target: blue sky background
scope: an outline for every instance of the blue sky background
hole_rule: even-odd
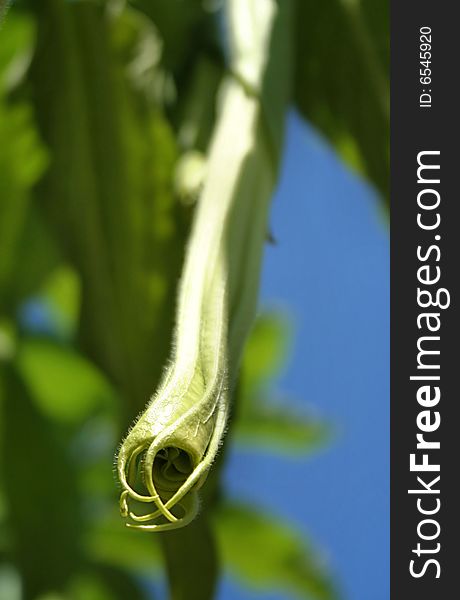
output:
[[[261,285],[261,306],[281,308],[291,314],[294,324],[294,344],[286,370],[277,383],[277,388],[300,404],[309,403],[336,428],[335,440],[325,449],[307,458],[293,459],[233,449],[226,472],[226,486],[229,494],[255,503],[287,519],[319,548],[334,574],[346,600],[387,600],[389,596],[389,234],[375,194],[371,188],[342,165],[324,141],[293,112],[289,118],[284,163],[270,221],[277,245],[267,247]],[[225,577],[219,590],[219,600],[283,600],[289,597],[283,593],[252,593]],[[289,501],[281,505],[271,491],[276,473],[276,486]]]

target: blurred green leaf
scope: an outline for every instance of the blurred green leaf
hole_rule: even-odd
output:
[[[235,422],[235,433],[238,442],[251,447],[255,446],[264,448],[267,452],[296,453],[304,454],[324,445],[331,439],[331,428],[325,423],[316,418],[290,410],[288,406],[284,406],[278,402],[275,406],[266,398],[262,398],[256,407],[247,412]]]
[[[18,367],[31,396],[39,409],[45,416],[64,423],[74,424],[82,421],[90,415],[97,407],[107,407],[114,403],[114,392],[102,373],[86,359],[70,348],[46,340],[36,339],[25,339],[19,346],[17,358]]]
[[[287,317],[283,313],[271,311],[262,313],[258,316],[245,346],[242,362],[240,382],[247,392],[255,392],[261,385],[265,385],[277,375],[285,363],[291,336],[291,326]]]
[[[27,66],[32,50],[35,30],[33,20],[24,14],[13,11],[9,14],[7,27],[2,23],[1,12],[0,8],[1,45],[0,43],[0,95],[17,83],[24,72],[24,68]]]
[[[220,551],[224,565],[232,574],[245,583],[259,590],[273,591],[275,589],[287,589],[295,596],[312,600],[332,600],[337,598],[331,579],[320,559],[313,549],[307,546],[302,538],[292,529],[277,518],[261,513],[259,509],[241,505],[227,504],[217,509],[214,521]]]
[[[37,192],[44,213],[70,264],[78,270],[82,286],[82,302],[79,334],[85,349],[96,363],[103,368],[120,387],[127,404],[127,420],[138,412],[154,389],[169,350],[167,343],[158,344],[158,339],[167,340],[171,331],[175,291],[187,228],[181,225],[179,210],[172,195],[172,177],[176,154],[175,141],[167,122],[154,102],[132,86],[133,73],[116,60],[128,54],[130,66],[137,50],[141,55],[144,49],[135,36],[122,43],[119,38],[121,13],[106,13],[93,2],[66,3],[61,0],[45,0],[37,11],[38,28],[37,49],[29,76],[41,131],[53,158],[51,165]],[[130,26],[140,25],[143,41],[149,33],[140,20],[130,20]],[[130,39],[133,45],[129,53],[124,46]]]
[[[66,595],[69,600],[112,600],[113,596],[110,592],[110,590],[105,582],[99,577],[86,573],[78,576],[73,579],[70,584],[70,590]]]
[[[100,565],[98,571],[86,571],[76,576],[70,583],[68,592],[66,595],[66,600],[112,600],[116,599],[121,600],[139,600],[146,598],[147,594],[143,594],[136,582],[124,572],[117,569],[109,568],[101,568]]]
[[[29,201],[29,191],[43,171],[46,162],[45,153],[38,138],[34,124],[30,107],[24,104],[17,104],[13,106],[8,106],[0,94],[0,249],[0,291],[6,284],[13,272],[13,263],[23,229],[26,220]]]
[[[276,6],[277,12],[274,28],[271,37],[268,57],[276,57],[276,60],[268,60],[267,71],[264,77],[261,99],[265,130],[267,132],[273,163],[274,172],[276,177],[280,169],[284,144],[284,119],[280,119],[279,115],[286,114],[289,104],[291,91],[293,83],[294,45],[292,34],[294,23],[294,12],[295,4],[294,0],[277,0]]]
[[[14,355],[16,348],[16,340],[17,334],[16,327],[16,323],[10,319],[0,318],[0,363],[9,361]],[[0,421],[1,419],[1,411],[0,413]]]
[[[383,0],[360,0],[359,5],[361,10],[362,18],[367,27],[379,60],[385,73],[389,73],[390,63],[390,59],[389,44],[390,40],[389,29],[390,25],[389,16],[390,7],[389,3]]]
[[[319,129],[332,143],[344,159],[366,175],[377,187],[388,203],[389,185],[389,32],[388,2],[384,0],[367,0],[363,2],[352,2],[345,0],[326,0],[319,2],[297,0],[297,9],[295,95],[295,102],[305,117]]]
[[[138,574],[151,575],[158,571],[162,565],[162,561],[158,537],[147,535],[145,533],[128,529],[120,518],[118,510],[113,509],[92,522],[85,534],[83,541],[86,553],[93,562],[102,564],[107,566],[125,569]]]
[[[132,0],[131,3],[145,13],[157,30],[161,43],[160,63],[161,73],[157,74],[155,90],[167,110],[168,116],[176,132],[179,146],[184,150],[196,149],[202,152],[206,151],[213,130],[218,91],[225,69],[224,53],[220,36],[222,32],[222,7],[216,2],[204,0],[159,0],[152,2],[145,0]]]
[[[0,306],[4,311],[11,293],[10,287],[11,279],[21,279],[13,276],[14,270],[14,260],[28,216],[30,189],[42,173],[46,164],[46,154],[37,134],[31,107],[24,101],[12,103],[8,102],[7,93],[13,85],[18,83],[22,76],[30,54],[34,37],[33,21],[24,15],[12,12],[8,18],[8,26],[2,28],[0,50],[0,229]]]
[[[0,439],[0,464],[7,508],[6,526],[11,533],[11,544],[7,551],[7,556],[19,569],[23,584],[23,598],[29,599],[51,590],[62,590],[73,572],[79,568],[81,557],[79,547],[79,536],[81,525],[78,494],[76,489],[74,468],[69,458],[65,442],[47,420],[40,414],[17,373],[9,366],[4,365],[1,370],[2,435]]]
[[[201,0],[157,0],[153,2],[146,0],[131,0],[131,4],[145,12],[151,19],[159,31],[164,43],[163,55],[162,59],[166,66],[178,75],[182,73],[186,68],[196,57],[200,48],[210,44],[215,33],[212,11],[206,9],[206,3]]]
[[[75,270],[68,266],[62,264],[51,271],[38,292],[38,298],[50,307],[55,318],[57,330],[62,338],[67,339],[73,338],[78,326],[78,321],[81,303],[81,290],[80,281]]]
[[[202,153],[206,152],[212,133],[216,114],[216,99],[224,71],[223,65],[205,55],[198,58],[194,66],[193,73],[190,78],[190,82],[180,99],[178,114],[179,112],[178,141],[183,150],[197,150]]]
[[[234,427],[234,432],[238,442],[251,446],[263,447],[265,449],[291,453],[296,452],[304,453],[325,443],[329,439],[330,429],[325,423],[307,412],[294,411],[288,399],[274,398],[269,386],[282,368],[286,360],[291,334],[291,326],[286,315],[275,312],[267,312],[259,315],[246,344],[242,362]]]

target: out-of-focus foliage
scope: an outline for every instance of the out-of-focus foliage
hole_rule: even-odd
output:
[[[239,393],[234,429],[237,440],[246,445],[275,449],[280,452],[296,452],[305,453],[324,443],[328,439],[329,428],[316,417],[307,413],[303,415],[296,413],[290,408],[287,399],[271,398],[270,383],[284,364],[286,350],[288,345],[289,324],[282,315],[275,313],[266,313],[259,318],[247,343],[241,369]]]
[[[232,573],[242,580],[261,590],[269,591],[277,589],[290,591],[301,597],[311,597],[323,600],[331,600],[336,597],[332,582],[324,575],[323,568],[314,550],[307,547],[297,533],[273,516],[265,514],[258,509],[237,504],[224,505],[217,510],[215,515],[216,531],[223,558]]]
[[[87,418],[102,405],[110,406],[114,393],[103,376],[98,371],[93,364],[70,348],[47,340],[33,339],[26,339],[17,347],[17,359],[18,369],[33,400],[43,414],[53,420],[64,423],[78,423]]]
[[[177,186],[177,169],[186,154],[205,157],[214,124],[219,85],[226,70],[227,38],[218,4],[207,0],[41,0],[18,0],[3,19],[0,8],[0,599],[122,600],[153,597],[146,583],[167,572],[173,600],[211,599],[219,569],[228,570],[246,584],[264,590],[275,587],[302,598],[325,600],[335,597],[330,577],[311,543],[300,539],[291,527],[259,508],[230,503],[219,481],[227,443],[210,475],[199,520],[184,530],[161,538],[125,529],[116,511],[117,493],[111,466],[118,441],[156,387],[169,353],[177,284],[198,185]],[[313,2],[297,2],[295,48],[296,67],[293,100],[305,115],[386,194],[387,188],[387,20],[381,0]],[[291,414],[272,390],[273,379],[283,366],[289,341],[289,325],[279,314],[261,315],[246,346],[228,441],[278,452],[309,452],[326,439],[327,427],[308,413]],[[279,75],[288,76],[280,63]]]
[[[341,156],[350,164],[366,175],[379,189],[383,198],[388,201],[389,183],[389,2],[385,0],[324,0],[320,2],[297,0],[296,37],[296,65],[294,99],[302,114],[317,127],[333,144]]]
[[[1,32],[0,57],[0,196],[0,289],[7,291],[6,296],[2,295],[0,299],[1,306],[7,302],[10,291],[10,282],[17,278],[14,273],[16,258],[24,228],[29,216],[30,189],[43,172],[46,162],[46,152],[40,141],[34,121],[30,103],[19,101],[12,104],[7,101],[8,92],[15,81],[23,73],[23,66],[31,49],[33,37],[33,23],[28,19],[12,14],[7,27],[3,27]]]

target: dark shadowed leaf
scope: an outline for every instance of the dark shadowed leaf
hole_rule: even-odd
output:
[[[365,174],[377,187],[387,202],[389,190],[389,68],[388,2],[384,0],[369,0],[360,3],[343,0],[325,0],[318,2],[311,0],[298,0],[297,7],[295,101],[304,116],[318,128],[333,144],[341,156],[350,164]]]
[[[22,281],[28,278],[17,272],[15,260],[28,219],[30,204],[30,189],[42,173],[47,162],[46,153],[37,133],[37,129],[34,121],[32,107],[23,101],[12,103],[8,101],[8,91],[22,80],[32,48],[34,28],[33,21],[21,14],[11,13],[8,18],[8,26],[2,27],[0,50],[0,306],[5,310],[14,294],[13,288],[18,288],[17,280]]]
[[[15,257],[27,218],[30,198],[30,189],[42,173],[46,163],[46,156],[38,137],[34,123],[30,106],[23,104],[8,106],[0,91],[0,292],[13,275]],[[0,299],[5,300],[5,295],[0,293]]]
[[[146,598],[146,594],[142,592],[138,583],[123,571],[119,569],[103,567],[102,565],[98,565],[98,570],[94,571],[86,570],[76,576],[71,582],[65,600],[127,600],[141,600]],[[153,597],[149,596],[149,600],[153,600]]]
[[[159,31],[164,42],[163,60],[166,66],[178,75],[184,70],[187,64],[191,63],[199,51],[200,46],[209,45],[214,35],[214,23],[212,13],[204,7],[206,3],[201,0],[157,0],[153,2],[146,0],[131,0],[131,4],[145,12],[151,19]]]
[[[64,442],[51,425],[38,411],[27,390],[12,368],[5,365],[2,369],[2,435],[0,439],[1,471],[7,509],[7,527],[14,532],[7,553],[8,560],[13,560],[18,567],[23,580],[24,598],[33,598],[51,590],[62,590],[75,570],[79,568],[81,558],[79,546],[79,532],[81,525],[80,505],[75,480],[75,471]]]
[[[146,535],[145,532],[135,531],[128,529],[120,518],[118,510],[113,509],[92,522],[84,536],[83,541],[86,552],[93,562],[109,566],[129,570],[138,574],[151,575],[159,572],[162,565],[158,536]]]
[[[161,534],[161,542],[165,554],[167,571],[169,575],[170,589],[170,600],[213,600],[215,592],[219,568],[216,549],[216,542],[206,514],[202,514],[185,528]]]
[[[57,266],[62,259],[59,249],[39,213],[35,204],[31,202],[28,207],[28,211],[15,247],[14,262],[14,276],[10,277],[4,299],[5,305],[10,312],[16,310],[19,303],[25,300],[30,296],[38,292],[40,287],[46,280],[51,271]]]
[[[153,35],[140,19],[130,21],[129,36],[119,20],[124,17],[106,13],[95,3],[85,2],[72,3],[46,0],[38,12],[37,49],[29,76],[41,131],[53,157],[51,166],[37,193],[46,220],[66,254],[67,261],[76,268],[81,279],[83,300],[81,309],[80,336],[85,349],[97,364],[103,367],[120,387],[126,400],[127,420],[136,415],[154,389],[169,350],[169,344],[157,342],[169,338],[186,228],[182,223],[180,211],[173,198],[171,185],[176,154],[175,140],[168,124],[154,100],[133,87],[133,73],[128,68],[138,53],[145,52],[146,36]],[[129,64],[119,64],[120,56],[129,59]],[[140,27],[138,35],[133,37],[132,27]]]

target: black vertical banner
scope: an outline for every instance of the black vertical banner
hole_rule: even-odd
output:
[[[459,598],[460,564],[460,420],[458,416],[460,369],[459,281],[460,277],[460,194],[458,188],[459,175],[460,100],[457,92],[460,60],[457,2],[411,2],[393,0],[391,8],[391,291],[391,600],[441,600]]]

